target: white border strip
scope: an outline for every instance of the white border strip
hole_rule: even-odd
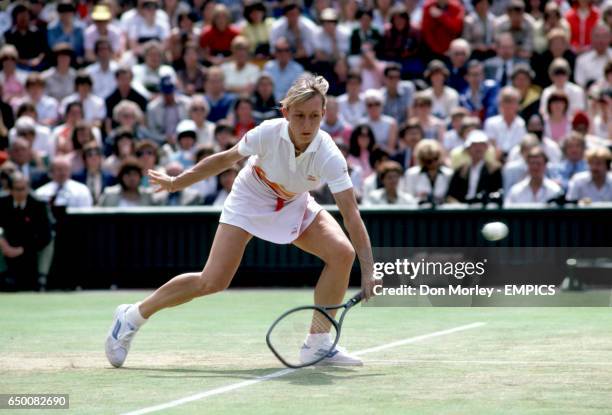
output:
[[[299,369],[285,369],[266,375],[257,377],[253,379],[236,383],[205,391],[179,399],[157,405],[144,408],[123,414],[124,415],[139,415],[151,413],[171,408],[195,401],[252,385],[275,378],[281,377],[291,373]],[[476,322],[466,325],[464,325],[449,329],[430,333],[409,338],[358,351],[352,354],[357,355],[362,355],[392,348],[450,334],[483,326],[485,322]]]

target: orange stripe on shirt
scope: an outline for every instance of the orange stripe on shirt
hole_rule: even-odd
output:
[[[259,179],[263,182],[279,197],[285,200],[291,199],[297,195],[297,193],[294,193],[287,190],[281,185],[277,183],[270,181],[267,177],[264,171],[261,167],[257,166],[253,166],[253,170],[256,174]]]

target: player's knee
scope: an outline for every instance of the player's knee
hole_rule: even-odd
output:
[[[339,265],[350,268],[353,264],[356,256],[355,251],[353,247],[349,242],[339,244],[332,254],[331,261]]]
[[[208,295],[222,291],[229,287],[229,283],[226,279],[210,275],[203,272],[200,276],[198,283],[198,295],[201,296]]]

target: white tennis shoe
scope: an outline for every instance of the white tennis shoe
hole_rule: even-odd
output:
[[[126,317],[127,310],[134,305],[130,304],[122,304],[117,307],[114,314],[113,324],[111,326],[108,333],[105,344],[105,350],[108,361],[115,367],[121,367],[126,359],[133,337],[138,330],[138,328],[127,322]]]
[[[311,362],[322,356],[323,354],[327,354],[327,356],[315,365],[346,366],[363,366],[363,361],[356,356],[352,355],[344,348],[340,346],[336,346],[333,350],[329,351],[329,345],[309,345],[305,342],[300,351],[300,359],[302,363]]]

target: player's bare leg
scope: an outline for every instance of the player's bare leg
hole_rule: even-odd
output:
[[[347,289],[351,270],[355,257],[355,252],[349,240],[335,219],[327,211],[321,211],[312,223],[294,243],[297,247],[318,257],[323,260],[325,265],[315,288],[314,296],[316,304],[321,305],[341,304]],[[327,343],[330,338],[328,334],[330,326],[328,322],[322,323],[313,319],[311,331],[301,351],[303,361],[313,361],[312,357],[306,356],[312,353],[316,354],[320,349],[328,351]],[[339,346],[329,354],[328,358],[323,360],[321,364],[354,365],[362,365],[361,360],[356,357],[352,356]],[[335,310],[329,313],[335,315]]]
[[[314,292],[314,299],[316,304],[325,305],[338,304],[342,302],[348,286],[350,272],[355,259],[355,252],[349,240],[336,220],[326,211],[321,211],[307,229],[293,243],[299,248],[320,258],[325,265],[321,273]]]
[[[241,261],[245,248],[252,236],[242,229],[232,225],[224,224],[219,224],[207,262],[201,273],[187,273],[176,276],[154,292],[141,303],[139,309],[142,316],[148,318],[161,309],[178,305],[185,303],[197,297],[207,295],[221,291],[228,287]]]
[[[163,309],[185,303],[195,298],[221,291],[228,287],[241,261],[245,248],[251,237],[249,233],[233,225],[219,224],[206,265],[201,273],[187,273],[176,276],[154,292],[140,304],[123,304],[116,309],[113,324],[109,331],[105,346],[107,358],[113,366],[120,367],[125,360],[132,338],[139,328],[151,315]]]

